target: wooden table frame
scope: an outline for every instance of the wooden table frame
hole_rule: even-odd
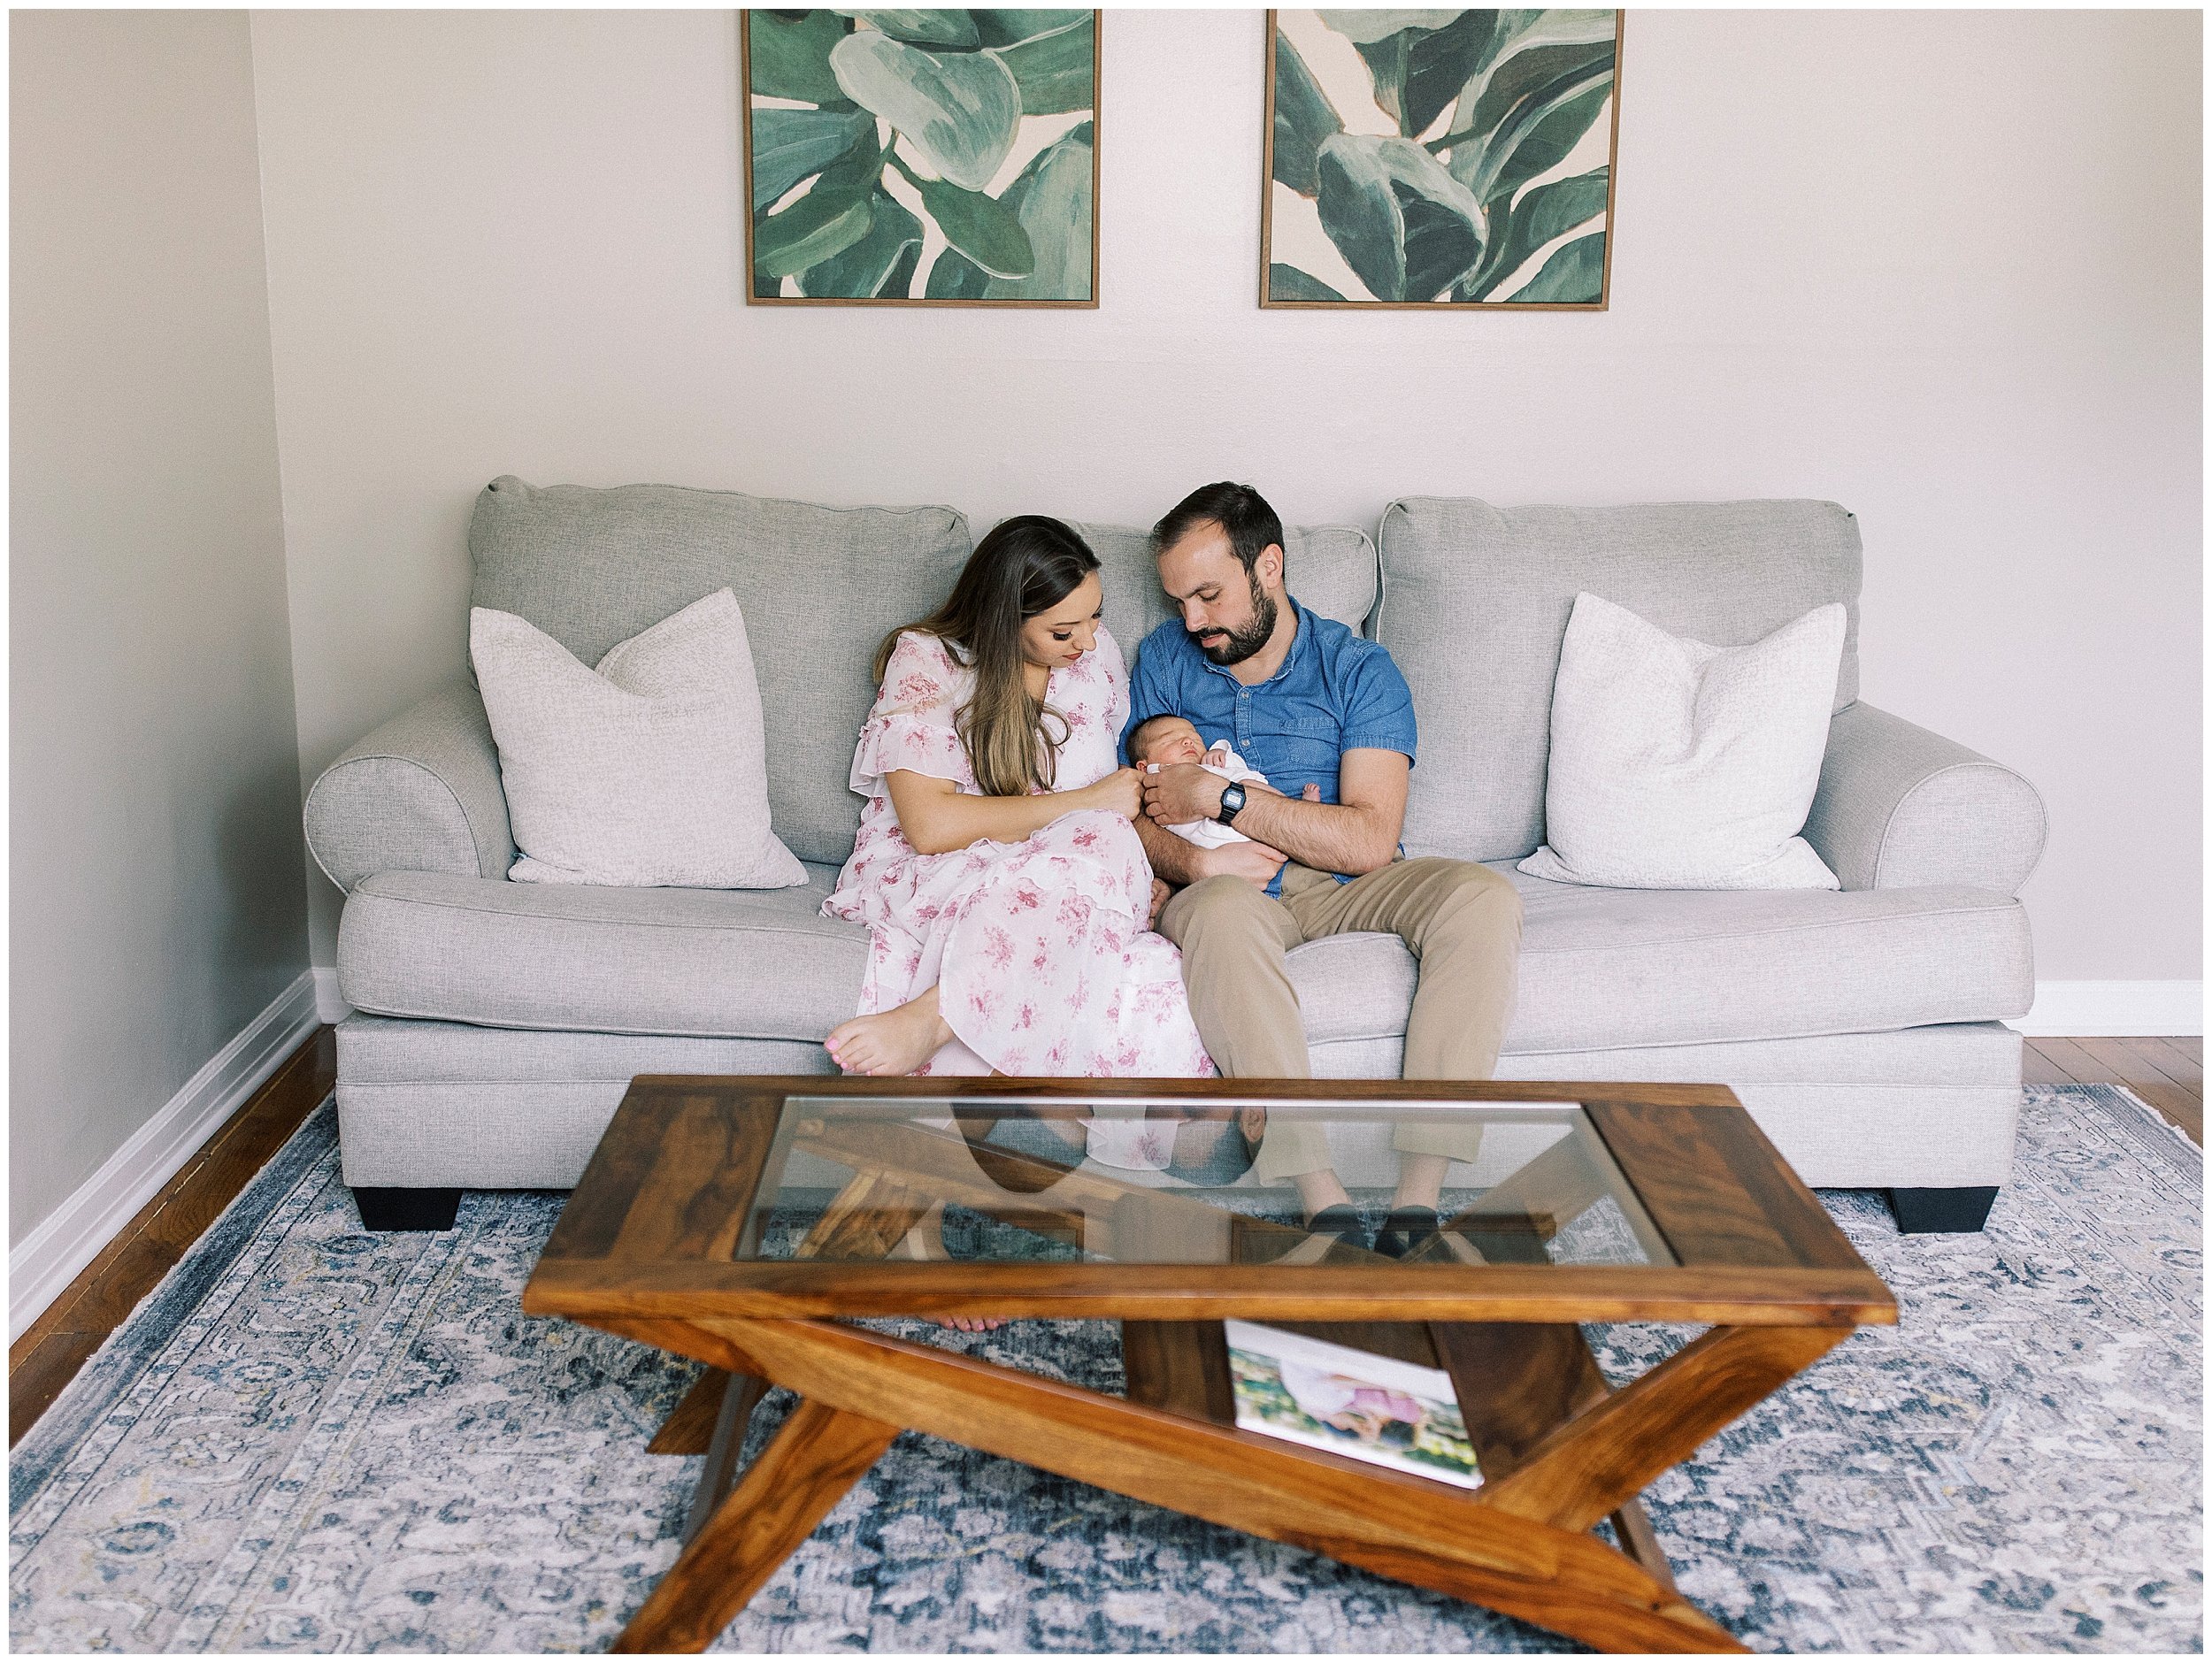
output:
[[[1716,1652],[1745,1648],[1679,1595],[1636,1497],[1647,1483],[1846,1337],[1855,1325],[1895,1322],[1894,1301],[1724,1087],[1519,1083],[847,1079],[810,1077],[640,1077],[603,1141],[523,1293],[526,1313],[568,1317],[708,1364],[649,1449],[707,1455],[680,1558],[617,1639],[617,1651],[703,1651],[902,1430],[917,1430],[1480,1604],[1607,1650]],[[1556,1266],[1543,1253],[1551,1218],[1571,1218],[1601,1192],[1590,1152],[1564,1138],[1524,1166],[1413,1261],[1391,1261],[1286,1227],[903,1123],[809,1122],[793,1139],[856,1173],[791,1261],[737,1261],[787,1096],[943,1098],[1070,1096],[1578,1103],[1644,1208],[1654,1265]],[[1222,1317],[1267,1322],[1449,1372],[1486,1479],[1475,1492],[1236,1429]],[[828,1320],[853,1315],[1109,1317],[1121,1319],[1128,1396],[1122,1399]],[[946,1199],[1051,1233],[1125,1209],[1148,1240],[1164,1230],[1238,1233],[1212,1263],[954,1263],[928,1257],[935,1214]],[[1709,1324],[1706,1332],[1617,1391],[1603,1380],[1578,1323],[1619,1319]],[[752,1410],[771,1383],[802,1399],[749,1469],[738,1470]],[[1618,1549],[1592,1532],[1609,1519]]]

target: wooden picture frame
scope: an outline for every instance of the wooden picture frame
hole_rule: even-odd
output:
[[[1318,206],[1319,183],[1318,147],[1332,136],[1367,140],[1366,149],[1384,154],[1345,157],[1345,161],[1367,164],[1372,183],[1398,195],[1401,221],[1406,195],[1417,194],[1409,185],[1401,193],[1391,167],[1409,172],[1420,165],[1409,157],[1395,153],[1438,128],[1462,119],[1456,102],[1482,77],[1472,76],[1439,100],[1439,85],[1450,83],[1450,51],[1438,42],[1462,25],[1409,29],[1371,42],[1345,42],[1363,60],[1376,88],[1372,109],[1360,111],[1372,126],[1378,110],[1417,124],[1412,136],[1401,132],[1377,144],[1382,134],[1349,134],[1326,88],[1301,58],[1290,72],[1297,80],[1291,97],[1279,96],[1287,59],[1297,58],[1296,44],[1279,53],[1285,16],[1315,19],[1320,14],[1269,10],[1265,12],[1264,103],[1261,217],[1262,234],[1258,269],[1259,305],[1265,310],[1366,310],[1561,311],[1603,311],[1609,309],[1617,204],[1621,66],[1624,39],[1624,11],[1613,11],[1609,61],[1594,50],[1580,66],[1570,62],[1563,77],[1526,89],[1530,103],[1554,94],[1556,112],[1602,87],[1602,100],[1592,99],[1592,124],[1566,154],[1571,157],[1598,126],[1599,103],[1609,107],[1609,118],[1602,123],[1606,151],[1601,210],[1569,218],[1560,235],[1571,231],[1603,239],[1596,270],[1597,289],[1594,298],[1515,298],[1521,291],[1548,281],[1567,293],[1577,292],[1563,286],[1587,280],[1586,249],[1555,280],[1548,261],[1532,273],[1532,255],[1550,249],[1552,261],[1569,255],[1568,246],[1551,248],[1556,237],[1547,237],[1523,249],[1517,241],[1509,218],[1494,241],[1501,206],[1509,215],[1523,209],[1514,195],[1525,189],[1530,198],[1554,183],[1571,187],[1586,201],[1591,194],[1589,172],[1555,182],[1541,180],[1542,170],[1514,179],[1510,161],[1494,175],[1486,171],[1479,181],[1487,185],[1502,176],[1504,188],[1487,197],[1479,195],[1453,174],[1446,188],[1434,187],[1438,197],[1462,192],[1463,209],[1471,199],[1481,213],[1481,254],[1462,276],[1476,294],[1464,292],[1462,277],[1448,277],[1425,298],[1377,298],[1371,276],[1387,280],[1393,269],[1391,252],[1381,238],[1372,239],[1365,273],[1336,252],[1315,259],[1317,232],[1332,242],[1358,242],[1352,202],[1338,211],[1340,233],[1330,233]],[[1327,258],[1354,280],[1343,288],[1333,287],[1325,279],[1277,258],[1279,182],[1294,197],[1314,196],[1316,226],[1297,227],[1300,255],[1318,264]],[[1588,19],[1589,12],[1555,11],[1517,14],[1536,19]],[[1557,51],[1576,42],[1540,39],[1525,50]],[[1426,281],[1403,270],[1404,238],[1400,235],[1395,266],[1407,280]],[[1419,144],[1432,157],[1448,148],[1431,136]],[[1335,123],[1335,133],[1315,139],[1314,128],[1324,119]],[[1409,102],[1416,78],[1425,80],[1418,106]],[[1284,147],[1285,169],[1293,178],[1278,180],[1279,144]],[[1471,141],[1502,129],[1503,124],[1469,131]],[[1501,18],[1507,14],[1462,12],[1462,19]],[[1532,211],[1532,226],[1544,229],[1547,215]],[[1482,42],[1462,61],[1482,62]],[[1509,53],[1485,65],[1494,85],[1494,67],[1505,62]],[[1386,101],[1394,93],[1403,112],[1386,111]],[[1455,205],[1445,201],[1433,211],[1440,219]],[[1332,78],[1336,87],[1345,89],[1348,78],[1340,73]],[[1567,197],[1555,194],[1549,207],[1561,210]],[[1525,34],[1545,29],[1540,22],[1522,26]],[[1501,263],[1517,251],[1522,257],[1499,270]],[[1580,43],[1593,50],[1603,42],[1587,37]],[[1510,292],[1500,295],[1485,285],[1504,287],[1510,283]],[[1569,27],[1556,32],[1570,37],[1577,32]],[[1425,52],[1427,62],[1416,65],[1416,56]],[[1535,189],[1526,189],[1531,178],[1540,180]],[[1601,218],[1601,231],[1587,232]],[[1450,171],[1430,163],[1438,173]],[[1311,193],[1297,188],[1312,183]],[[1471,34],[1483,27],[1470,23]]]
[[[827,11],[740,12],[741,123],[744,130],[745,301],[751,305],[1096,308],[1099,303],[1099,98],[1102,73],[1102,11],[1094,8],[869,13],[867,22]],[[829,207],[807,207],[818,189],[839,193]],[[1087,102],[1077,100],[1087,46]],[[779,132],[764,134],[762,118],[772,112]],[[913,123],[911,134],[885,111]],[[866,37],[867,52],[846,43]]]

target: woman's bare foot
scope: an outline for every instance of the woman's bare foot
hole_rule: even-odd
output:
[[[942,1261],[951,1257],[944,1245],[941,1234],[945,1203],[941,1201],[933,1205],[909,1233],[890,1257],[905,1258],[922,1262]],[[939,1320],[938,1324],[967,1332],[983,1332],[1003,1326],[1007,1319],[957,1317]]]
[[[874,1076],[902,1076],[915,1073],[940,1046],[954,1037],[940,1013],[938,988],[933,985],[923,993],[891,1011],[856,1017],[834,1029],[825,1042],[833,1061],[847,1074]]]

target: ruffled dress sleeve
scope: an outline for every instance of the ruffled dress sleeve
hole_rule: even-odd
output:
[[[956,714],[971,691],[973,673],[955,663],[943,641],[934,637],[912,632],[902,635],[887,663],[879,694],[861,731],[849,778],[851,790],[872,798],[887,794],[883,778],[893,770],[903,770],[951,781],[967,792],[976,789],[972,767],[955,725]]]

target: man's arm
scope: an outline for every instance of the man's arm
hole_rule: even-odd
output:
[[[1316,870],[1357,875],[1386,866],[1394,858],[1402,830],[1409,780],[1410,759],[1397,751],[1363,747],[1344,751],[1340,763],[1339,803],[1325,804],[1258,793],[1251,793],[1234,825],[1247,836]],[[1164,826],[1216,816],[1226,782],[1194,765],[1179,764],[1144,776],[1145,810],[1160,839],[1179,843]],[[1149,854],[1154,842],[1141,821],[1139,830]],[[1172,882],[1179,880],[1155,859],[1156,870]]]
[[[1164,825],[1141,815],[1133,823],[1156,877],[1178,888],[1194,882],[1210,874],[1200,870],[1194,857],[1203,852],[1166,829]]]

